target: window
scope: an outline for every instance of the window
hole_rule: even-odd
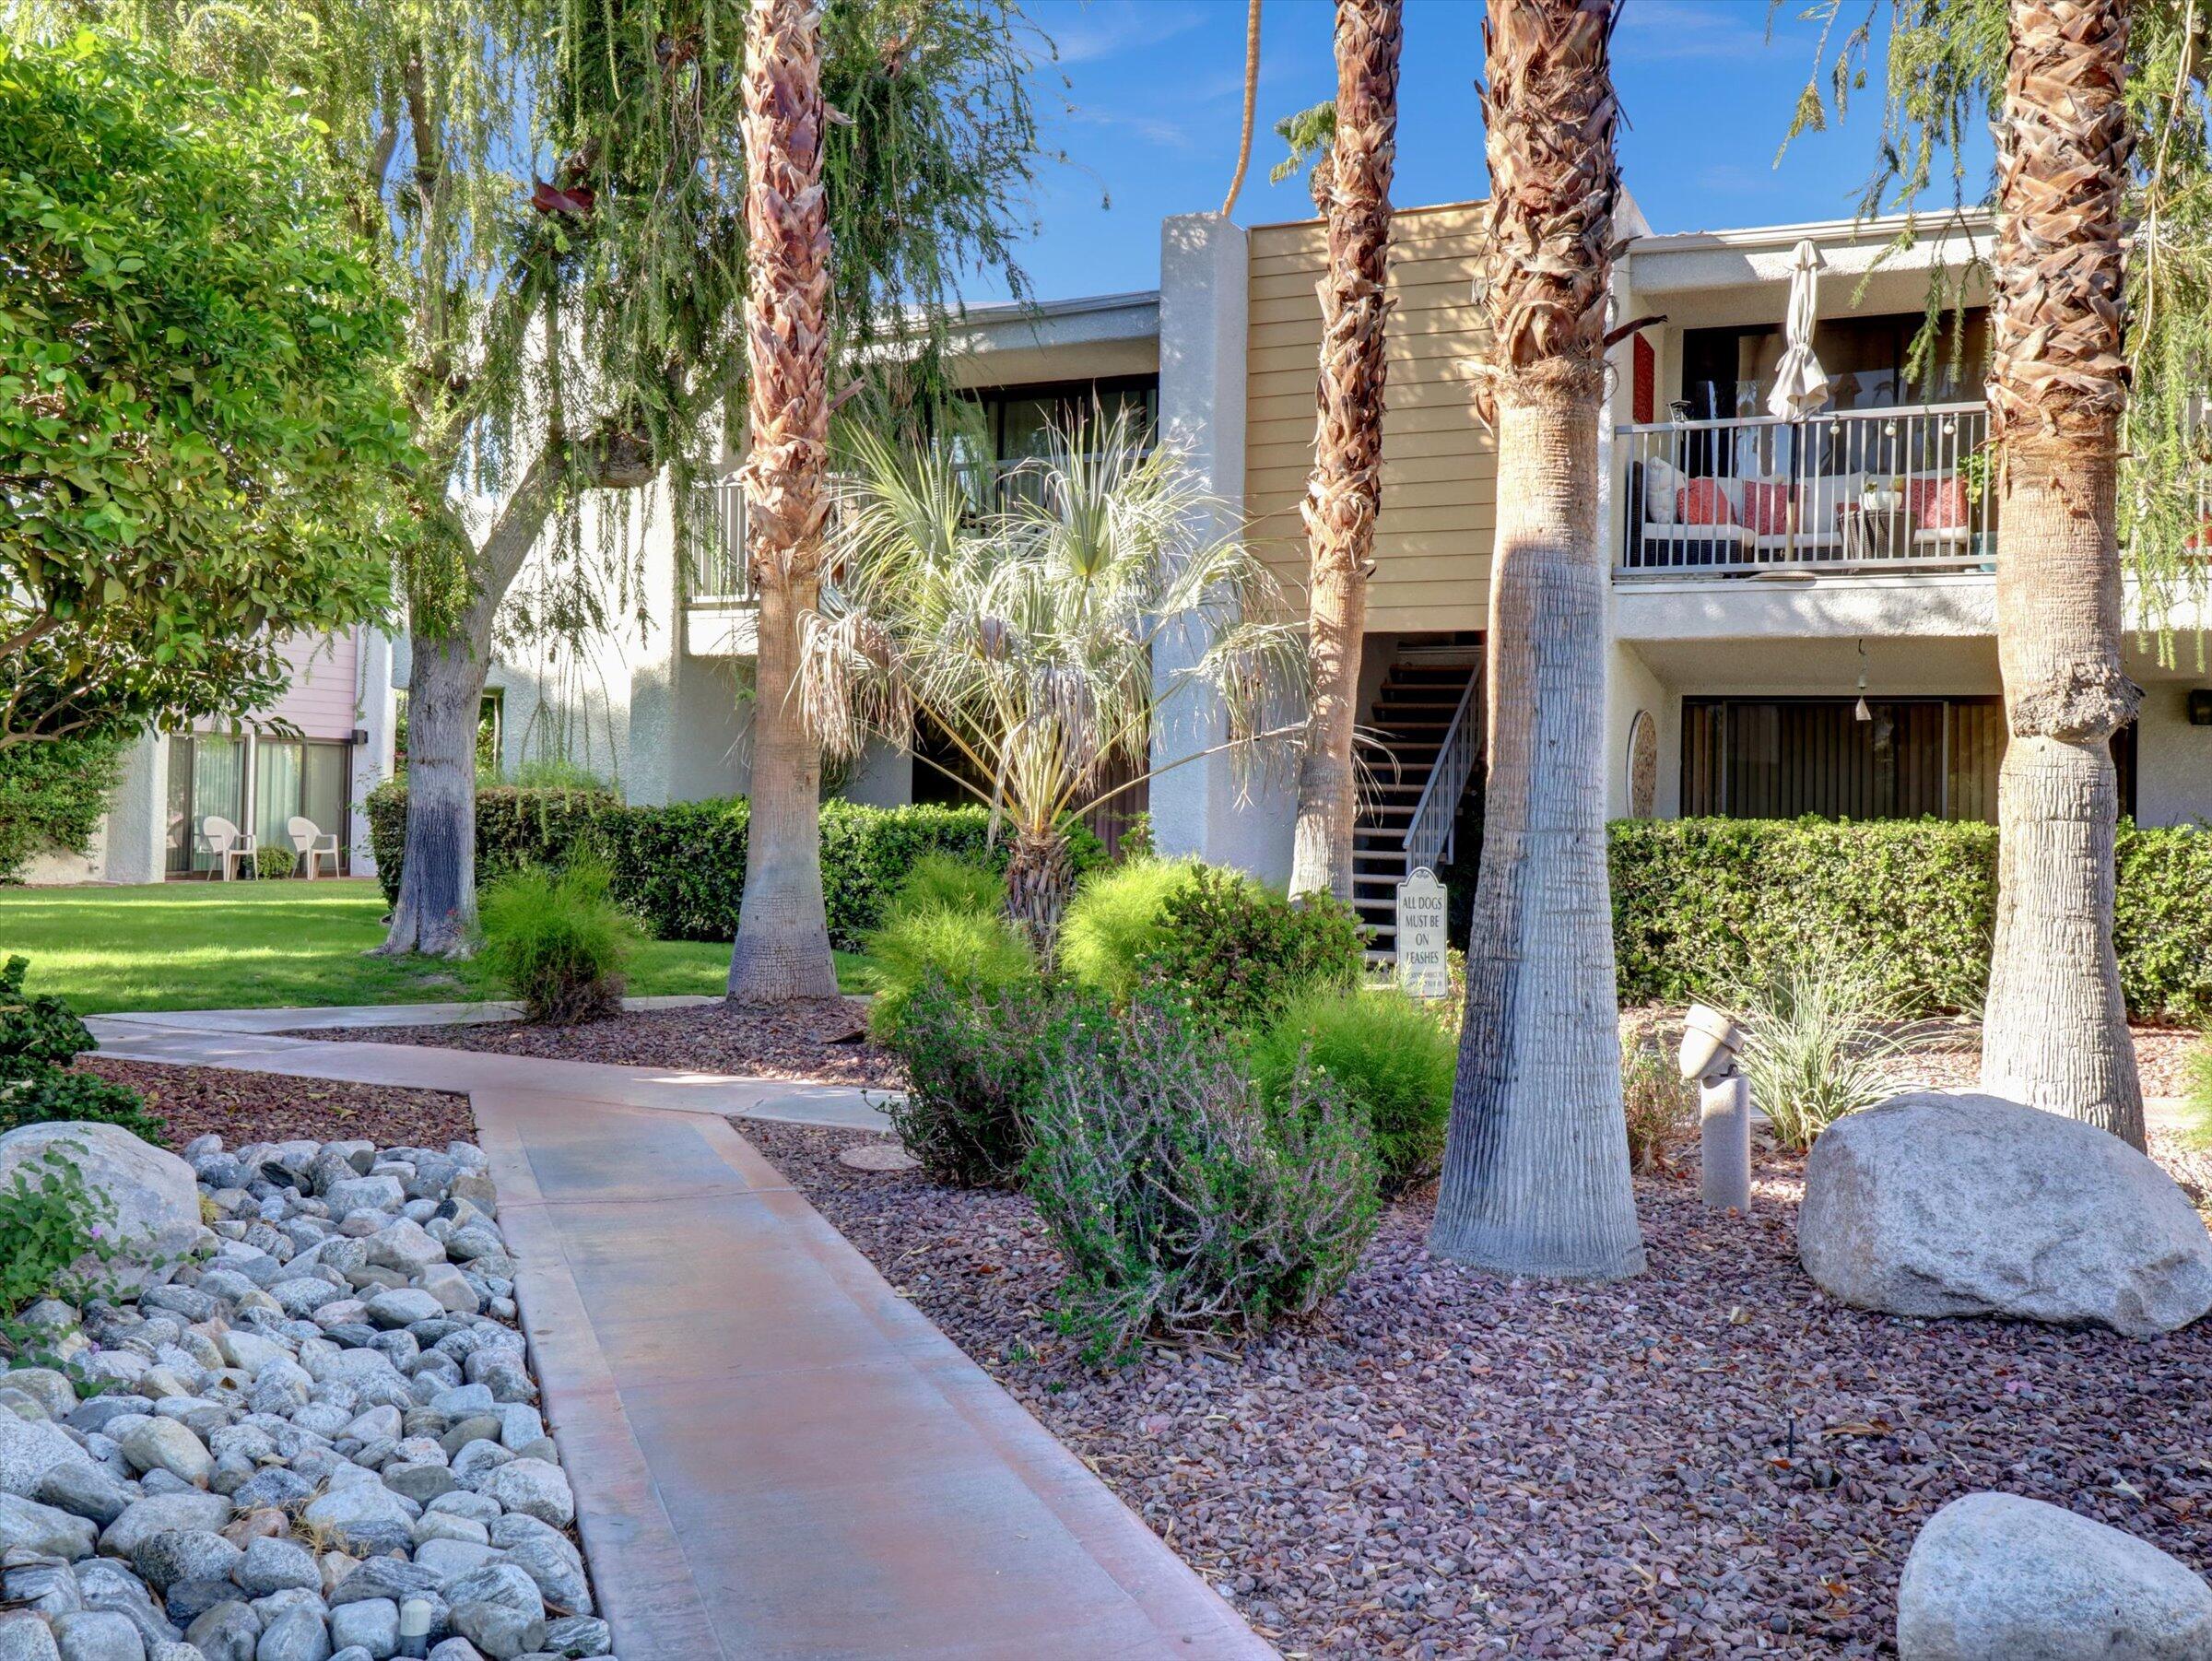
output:
[[[207,872],[214,864],[203,829],[207,817],[220,817],[244,829],[246,776],[244,741],[236,736],[215,734],[194,734],[171,737],[165,870],[178,876]]]
[[[1026,462],[1050,455],[1055,430],[1064,433],[1079,427],[1101,433],[1124,415],[1130,419],[1141,446],[1149,450],[1156,436],[1158,410],[1158,377],[1143,376],[982,389],[968,395],[968,419],[956,419],[949,440],[956,456],[965,465],[988,467],[995,475]]]
[[[214,865],[204,830],[208,817],[220,817],[256,837],[262,846],[289,847],[288,820],[296,816],[312,819],[320,833],[339,836],[341,872],[349,869],[351,746],[339,742],[292,739],[263,735],[237,736],[196,733],[171,736],[165,869],[172,877],[209,874]]]
[[[1987,311],[1974,307],[1962,313],[1946,312],[1922,376],[1908,376],[1912,348],[1924,322],[1921,313],[1826,319],[1816,325],[1813,348],[1831,384],[1829,408],[1841,411],[1979,400],[1987,354]],[[1785,343],[1781,324],[1777,323],[1684,331],[1681,394],[1692,419],[1724,419],[1768,414],[1765,406]]]
[[[1853,699],[1708,699],[1686,698],[1683,704],[1681,810],[1685,817],[1904,819],[1925,817],[1994,823],[1997,817],[1997,778],[2006,739],[2001,701],[1994,698],[1869,700],[1870,721],[1858,721]],[[2123,815],[2134,814],[2136,731],[2132,724],[2114,736],[2113,750]]]

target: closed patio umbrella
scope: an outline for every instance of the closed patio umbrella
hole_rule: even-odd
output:
[[[1796,425],[1817,411],[1829,399],[1830,381],[1812,346],[1817,319],[1817,287],[1820,260],[1818,251],[1809,239],[1804,239],[1794,247],[1784,333],[1784,352],[1777,367],[1774,386],[1767,402],[1771,415]],[[1799,520],[1796,483],[1802,466],[1803,434],[1801,430],[1793,431],[1790,499],[1788,519],[1793,544]]]

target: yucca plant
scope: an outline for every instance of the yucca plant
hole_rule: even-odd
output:
[[[1864,966],[1831,957],[1807,957],[1785,963],[1732,1000],[1748,1037],[1739,1062],[1750,1082],[1753,1107],[1765,1114],[1778,1140],[1801,1152],[1837,1119],[1894,1094],[1884,1063],[1904,1047],[1888,1029],[1906,1013],[1882,991],[1878,976]]]
[[[947,737],[962,766],[939,769],[987,807],[1011,842],[1006,911],[1048,957],[1074,881],[1068,831],[1087,813],[1166,770],[1226,751],[1246,766],[1295,748],[1303,732],[1304,648],[1267,567],[1238,540],[1200,534],[1207,501],[1175,449],[1143,452],[1126,417],[1103,429],[1056,433],[1052,456],[1023,470],[999,504],[981,501],[968,471],[943,449],[908,455],[870,432],[853,439],[855,470],[841,494],[839,529],[818,609],[806,618],[800,694],[807,722],[831,755],[852,756],[877,736],[910,748],[923,715]]]

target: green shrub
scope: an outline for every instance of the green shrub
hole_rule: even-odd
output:
[[[628,807],[605,791],[499,788],[478,790],[477,821],[479,885],[527,865],[558,867],[581,858],[606,865],[612,896],[660,938],[725,942],[734,937],[743,892],[750,812],[744,798]],[[826,910],[833,945],[851,950],[884,921],[890,901],[919,860],[934,852],[1004,870],[1008,854],[1005,842],[991,843],[989,814],[983,807],[919,805],[886,809],[835,799],[823,804],[821,853]],[[406,788],[395,782],[372,791],[367,807],[380,880],[388,901],[395,900],[404,866]],[[1078,827],[1071,839],[1079,873],[1105,862],[1098,838]]]
[[[110,737],[72,737],[17,745],[0,750],[0,883],[18,880],[29,858],[42,851],[84,854],[109,804],[109,798],[119,778],[128,740]]]
[[[21,1078],[35,1071],[65,1067],[76,1054],[97,1047],[88,1030],[62,998],[50,995],[28,995],[23,987],[29,961],[20,955],[9,957],[0,968],[0,1079]]]
[[[573,1022],[619,1011],[629,961],[641,936],[637,923],[608,897],[608,876],[603,866],[574,864],[559,873],[531,868],[503,876],[485,889],[480,900],[481,960],[495,981],[523,1004],[525,1019],[535,1021]]]
[[[1620,992],[1623,1001],[1684,1004],[1716,979],[1764,980],[1796,960],[1808,938],[1823,941],[1837,954],[1877,965],[1884,993],[1952,1009],[1980,1001],[1994,930],[1994,830],[1988,826],[1924,820],[1858,823],[1700,819],[1618,822],[1610,827],[1611,873]]]
[[[1024,1165],[1023,1182],[1065,1263],[1058,1318],[1093,1363],[1130,1358],[1147,1336],[1182,1341],[1226,1331],[1263,1332],[1278,1319],[1310,1312],[1350,1277],[1379,1213],[1367,1127],[1334,1087],[1300,1078],[1278,1112],[1270,1112],[1231,1059],[1225,1040],[1162,995],[1142,994],[1121,1020],[1077,1022],[1055,1031],[1031,1117],[1032,1146]]]
[[[1297,1087],[1301,1066],[1336,1087],[1367,1122],[1373,1146],[1380,1188],[1385,1196],[1434,1175],[1441,1163],[1455,1073],[1456,1043],[1440,1019],[1418,1001],[1394,990],[1343,992],[1325,989],[1299,995],[1250,1046],[1247,1064],[1263,1101],[1279,1111]]]
[[[1991,825],[1929,820],[1865,822],[1694,819],[1616,822],[1611,828],[1611,874],[1620,988],[1624,1002],[1684,1003],[1715,975],[1765,976],[1788,963],[1809,938],[1877,967],[1882,994],[1923,1007],[1973,1010],[1983,1000],[1994,924],[1996,831]],[[2199,1024],[2212,1018],[2212,836],[2194,829],[2122,826],[2118,836],[2115,941],[2128,1007],[2136,1019]]]
[[[1096,871],[1084,879],[1065,915],[1058,945],[1059,966],[1076,983],[1122,1003],[1127,1000],[1137,985],[1143,961],[1165,944],[1166,900],[1198,869],[1196,861],[1131,858],[1119,866]]]
[[[925,985],[937,982],[957,996],[994,998],[1010,989],[1035,982],[1039,972],[1028,942],[1002,915],[934,908],[896,914],[865,940],[865,949],[874,961],[877,991],[870,1011],[870,1024],[878,1038],[896,1045],[906,1004]]]
[[[1030,1142],[1028,1125],[1056,1024],[1073,1017],[1055,1008],[1041,983],[1031,981],[1001,988],[991,995],[957,992],[935,977],[914,990],[906,1000],[894,1038],[908,1078],[904,1096],[892,1100],[889,1117],[903,1144],[932,1178],[964,1187],[1008,1184],[1018,1177]]]
[[[1620,1074],[1631,1169],[1639,1175],[1671,1170],[1676,1150],[1697,1134],[1697,1089],[1683,1078],[1657,1028],[1643,1023],[1630,1031],[1624,1022]]]
[[[52,1295],[76,1302],[105,1291],[98,1272],[121,1251],[112,1206],[104,1191],[88,1187],[76,1162],[59,1146],[18,1167],[8,1184],[0,1189],[0,1346],[9,1365],[38,1365],[70,1370],[65,1359],[48,1350],[49,1332],[18,1317],[27,1307]]]
[[[936,909],[988,917],[1004,911],[1006,895],[1005,869],[941,853],[923,854],[894,894],[886,915],[892,918]]]
[[[97,1122],[115,1125],[146,1141],[160,1146],[167,1144],[166,1121],[145,1111],[143,1099],[136,1090],[90,1074],[55,1068],[42,1068],[0,1083],[0,1134],[31,1124],[56,1122]]]
[[[1202,866],[1171,890],[1163,902],[1159,943],[1142,959],[1142,976],[1174,989],[1207,1018],[1231,1029],[1252,1031],[1268,1022],[1299,994],[1317,987],[1350,988],[1359,984],[1365,947],[1359,919],[1349,909],[1327,898],[1289,901],[1234,869]]]
[[[288,841],[280,845],[273,843],[260,845],[255,852],[255,875],[261,879],[277,879],[292,877],[300,860],[297,853]]]
[[[2183,1058],[2183,1078],[2184,1097],[2189,1114],[2191,1138],[2200,1147],[2212,1147],[2212,1041],[2200,1041],[2190,1047]]]
[[[1802,1152],[1828,1127],[1847,1113],[1876,1104],[1893,1093],[1882,1065],[1901,1047],[1887,1029],[1903,1011],[1885,988],[1879,966],[1838,957],[1830,950],[1789,960],[1771,971],[1762,982],[1728,998],[1747,1035],[1738,1063],[1749,1081],[1753,1107],[1765,1114],[1779,1142]]]

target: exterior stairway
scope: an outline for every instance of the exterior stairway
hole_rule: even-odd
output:
[[[1467,775],[1478,755],[1481,716],[1479,650],[1404,654],[1389,667],[1365,725],[1359,812],[1354,833],[1354,905],[1370,929],[1370,961],[1390,961],[1395,944],[1395,887],[1409,872],[1408,833],[1419,816],[1422,827],[1412,853],[1439,863]],[[1446,777],[1436,780],[1441,763]]]

